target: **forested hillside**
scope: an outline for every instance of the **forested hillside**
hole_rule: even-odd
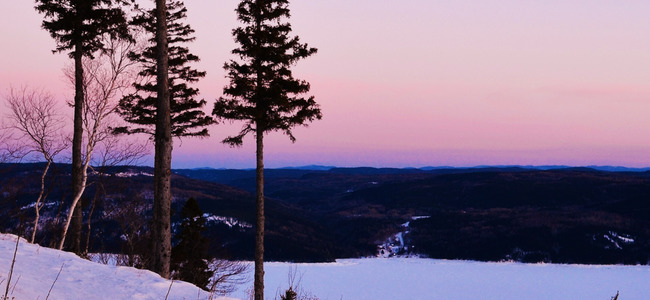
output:
[[[266,171],[267,219],[266,257],[270,260],[293,261],[331,261],[336,258],[376,256],[379,246],[399,233],[403,244],[393,245],[394,254],[417,254],[437,258],[487,260],[491,261],[510,260],[533,262],[648,264],[650,249],[650,174],[643,172],[609,172],[583,168],[540,170],[516,168],[450,169],[334,169],[325,170],[275,169]],[[251,170],[202,170],[176,170],[173,182],[173,206],[177,211],[189,197],[194,197],[207,217],[212,255],[241,259],[252,259],[253,241],[255,172]],[[95,198],[95,207],[91,217],[90,251],[138,252],[132,248],[147,247],[137,240],[146,237],[147,221],[145,211],[151,207],[151,169],[143,167],[120,167],[111,170],[100,180],[96,173],[84,203],[86,221]],[[29,228],[32,211],[28,206],[36,197],[37,164],[2,165],[0,184],[2,191],[3,230],[15,232]],[[54,242],[57,214],[62,215],[60,202],[69,191],[57,188],[70,172],[66,165],[60,165],[48,179],[49,192],[44,210],[48,229],[39,234],[37,241],[46,245]]]

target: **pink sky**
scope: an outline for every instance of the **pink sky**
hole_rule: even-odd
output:
[[[413,167],[436,165],[548,164],[650,166],[650,42],[649,1],[468,1],[409,0],[399,1],[358,0],[300,1],[291,2],[293,30],[302,40],[320,49],[318,54],[299,63],[294,69],[296,77],[308,80],[312,85],[312,92],[322,107],[324,118],[305,128],[296,129],[297,143],[293,144],[283,135],[276,133],[266,137],[266,166],[273,167],[318,164],[345,166],[382,166]],[[63,101],[73,93],[63,79],[61,69],[69,61],[66,55],[50,53],[55,43],[40,26],[42,16],[33,10],[33,1],[4,1],[0,6],[0,91],[4,93],[10,84],[42,87],[53,92]],[[197,40],[189,48],[203,60],[197,67],[209,73],[198,85],[209,104],[208,111],[226,83],[222,67],[235,45],[229,32],[237,25],[234,12],[237,0],[186,1],[192,26],[196,29]],[[187,139],[175,146],[173,167],[254,167],[254,146],[250,138],[242,149],[231,149],[218,143],[226,136],[237,132],[240,124],[212,126],[211,138],[200,140]]]

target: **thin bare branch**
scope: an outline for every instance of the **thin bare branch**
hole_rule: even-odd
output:
[[[65,123],[63,117],[60,113],[53,97],[44,91],[24,87],[20,89],[11,88],[9,94],[5,96],[6,104],[10,111],[8,118],[7,130],[11,130],[15,145],[22,143],[20,147],[14,148],[12,156],[16,156],[19,152],[25,156],[33,154],[35,160],[45,161],[46,165],[41,174],[40,193],[34,205],[36,215],[30,242],[34,243],[40,216],[41,203],[45,197],[45,180],[48,172],[57,155],[67,148],[67,144],[62,132]]]
[[[170,292],[172,288],[172,286],[174,282],[174,281],[172,278],[170,281],[170,284],[167,292],[165,298],[165,300],[167,300],[169,296]]]
[[[5,293],[2,299],[7,299],[9,295],[9,291],[11,280],[13,273],[16,260],[16,256],[17,254],[20,237],[16,235],[16,241],[15,248],[11,265],[6,285]]]
[[[49,297],[53,288],[59,277],[61,273],[64,266],[64,264],[62,264],[58,273],[49,290],[47,295],[45,299],[47,300]]]

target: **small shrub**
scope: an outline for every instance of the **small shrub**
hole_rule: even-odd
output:
[[[319,300],[319,298],[313,295],[309,292],[304,291],[301,286],[302,273],[299,278],[297,278],[298,274],[296,268],[290,268],[288,275],[289,288],[285,290],[284,294],[280,295],[280,300]]]
[[[285,294],[280,296],[281,300],[297,300],[298,295],[294,290],[293,292],[293,287],[290,286],[285,292]]]

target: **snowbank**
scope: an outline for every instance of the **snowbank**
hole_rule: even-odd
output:
[[[126,267],[108,266],[82,259],[71,253],[51,249],[28,243],[22,238],[19,243],[15,266],[11,281],[9,296],[18,299],[45,299],[53,283],[55,283],[48,299],[134,299],[138,300],[153,299],[164,299],[170,286],[170,281],[162,278],[153,272]],[[16,235],[0,234],[0,297],[4,295],[7,279],[15,248]],[[171,287],[168,299],[208,299],[210,295],[195,286],[186,282],[174,281]],[[62,270],[56,282],[54,282],[60,270]],[[222,300],[233,298],[215,298]]]

